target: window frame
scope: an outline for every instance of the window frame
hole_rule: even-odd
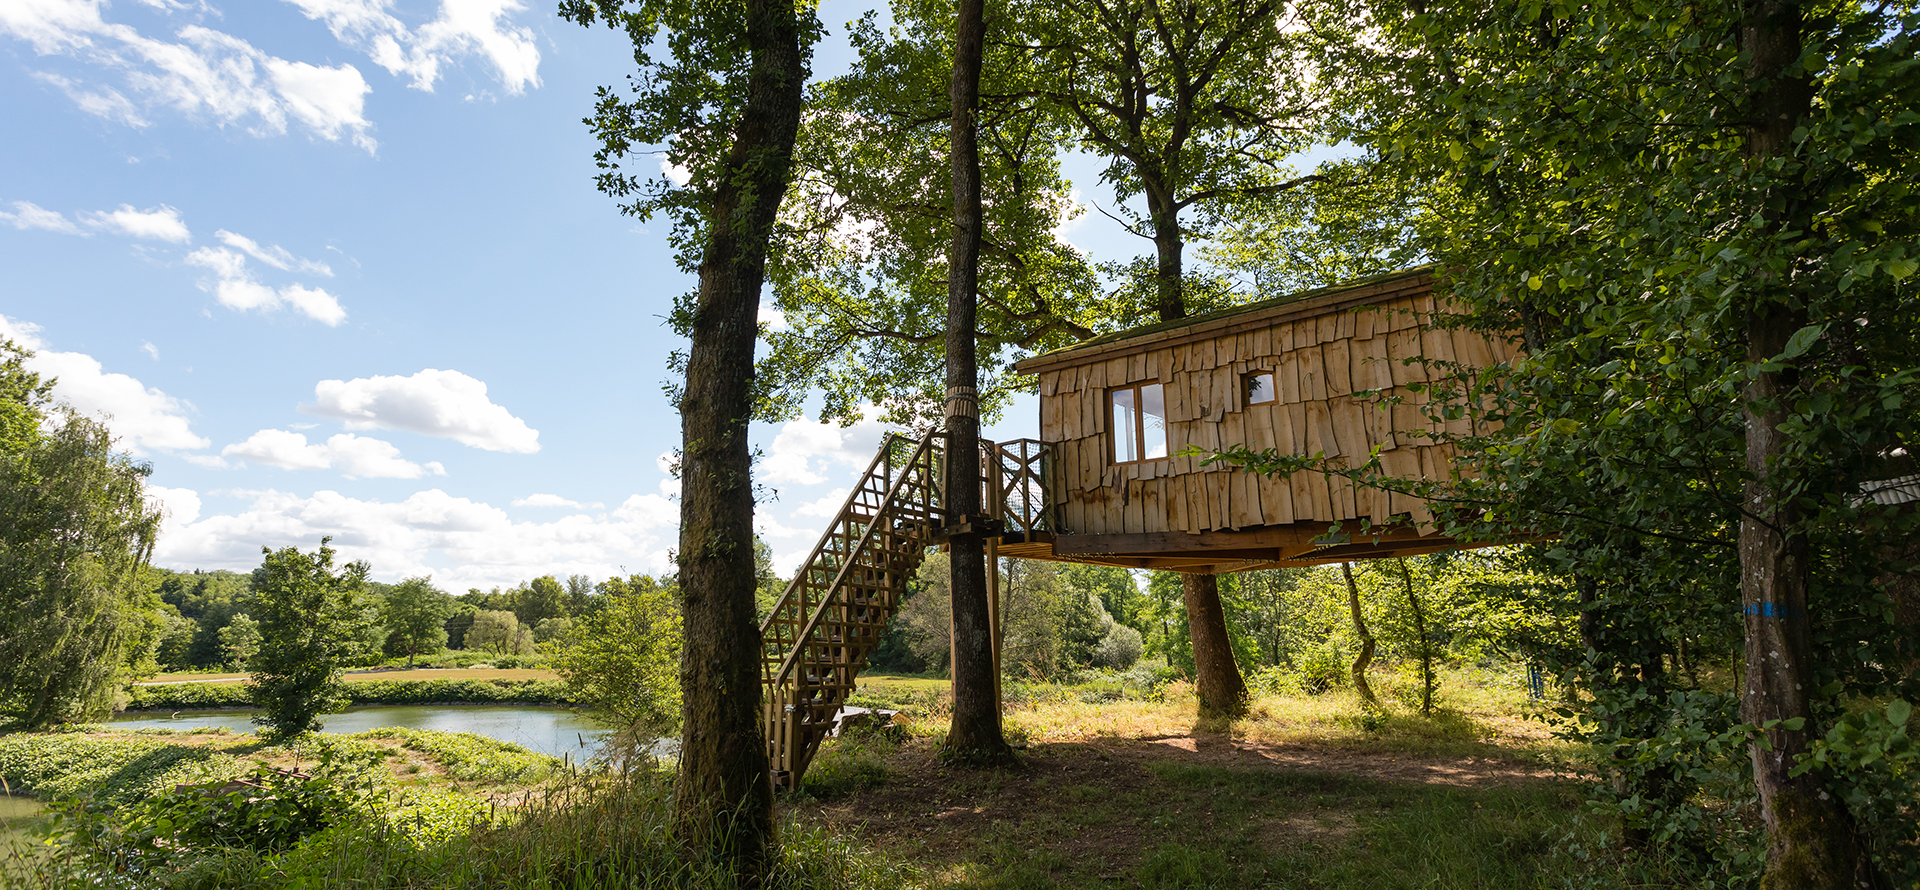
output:
[[[1131,460],[1122,460],[1120,448],[1120,429],[1109,429],[1110,439],[1109,457],[1113,465],[1119,466],[1166,460],[1171,458],[1170,421],[1166,416],[1165,383],[1156,379],[1148,379],[1133,383],[1108,388],[1105,399],[1106,416],[1109,427],[1114,426],[1115,398],[1121,392],[1131,392],[1133,396],[1131,409],[1133,416],[1133,449],[1142,456]],[[1161,391],[1160,401],[1163,414],[1159,416],[1162,426],[1163,448],[1167,453],[1157,456],[1147,456],[1145,433],[1147,415],[1144,410],[1143,390],[1148,387],[1158,387]]]
[[[1262,369],[1245,372],[1241,376],[1241,394],[1243,401],[1243,408],[1251,407],[1257,405],[1273,405],[1278,404],[1278,380],[1276,372],[1270,369]],[[1269,398],[1257,401],[1252,399],[1250,384],[1253,380],[1262,376],[1268,378],[1268,384]]]

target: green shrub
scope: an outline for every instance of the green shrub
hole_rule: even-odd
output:
[[[179,784],[226,780],[242,773],[242,766],[232,755],[206,747],[175,744],[161,734],[108,738],[94,738],[76,734],[22,734],[0,737],[0,775],[13,789],[29,791],[44,799],[65,799],[86,796],[104,805],[130,804]]]
[[[557,680],[505,680],[450,679],[446,680],[377,680],[346,683],[344,687],[352,705],[390,704],[407,705],[450,703],[499,704],[574,704],[573,699],[564,684]],[[134,688],[127,710],[192,710],[252,706],[242,684],[189,683],[139,687]]]
[[[531,782],[546,778],[562,765],[558,758],[532,752],[520,746],[469,733],[456,733],[389,727],[362,733],[352,738],[380,738],[401,740],[404,748],[427,754],[444,766],[453,778],[465,781],[486,781],[508,783]]]

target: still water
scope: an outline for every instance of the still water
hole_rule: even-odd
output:
[[[610,730],[584,714],[558,707],[459,705],[451,706],[377,706],[357,707],[322,717],[325,732],[351,734],[387,726],[477,734],[516,744],[536,752],[580,762],[592,756]],[[221,727],[237,733],[255,730],[252,719],[257,709],[166,712],[151,711],[117,715],[109,724],[112,729]]]

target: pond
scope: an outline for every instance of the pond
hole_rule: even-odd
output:
[[[583,713],[556,707],[483,705],[438,705],[430,706],[371,706],[350,708],[343,712],[321,716],[325,733],[352,734],[385,727],[396,727],[477,734],[522,746],[530,750],[579,762],[591,757],[611,730]],[[165,712],[153,711],[118,714],[107,724],[114,729],[166,728],[184,730],[217,726],[235,732],[250,732],[257,727],[251,721],[257,709],[230,709],[226,710]]]
[[[44,804],[32,798],[0,793],[0,885],[11,886],[18,884],[24,886],[31,873],[30,859],[36,856],[36,847],[45,838],[49,828]]]

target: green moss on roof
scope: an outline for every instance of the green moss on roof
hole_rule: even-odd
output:
[[[1034,356],[1024,361],[1060,356],[1079,351],[1114,344],[1149,334],[1180,329],[1210,321],[1255,312],[1396,280],[1414,278],[1431,272],[1436,266],[1431,264],[1354,280],[1338,284],[1198,314],[1171,321],[1162,322],[1101,335]]]

